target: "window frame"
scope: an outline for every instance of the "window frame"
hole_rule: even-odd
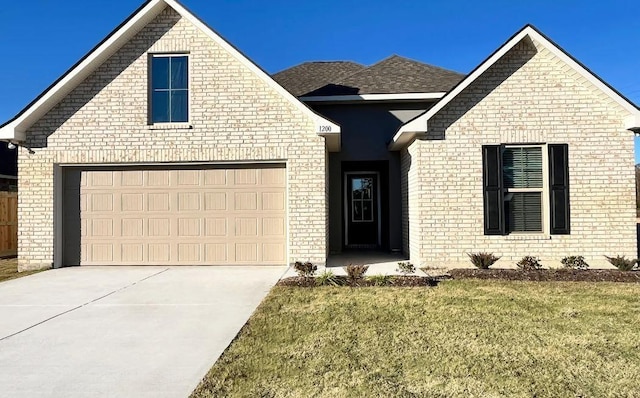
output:
[[[147,65],[148,74],[148,126],[161,127],[165,126],[169,127],[176,126],[191,126],[192,106],[192,98],[191,94],[192,90],[192,66],[190,53],[186,52],[162,52],[160,53],[149,53]],[[155,122],[153,119],[153,95],[154,91],[153,84],[153,58],[172,58],[175,57],[187,57],[187,120],[178,122],[174,121],[162,122]],[[171,109],[168,110],[171,114]]]
[[[521,143],[519,144],[502,144],[500,152],[501,166],[501,178],[504,178],[504,167],[503,162],[505,150],[509,148],[540,148],[542,157],[542,188],[511,188],[503,187],[504,196],[502,205],[505,221],[508,216],[506,208],[507,197],[509,193],[516,193],[539,192],[541,195],[541,231],[511,231],[504,230],[505,236],[514,235],[541,235],[550,236],[550,227],[549,223],[550,217],[550,205],[549,169],[548,148],[547,144],[535,144]]]

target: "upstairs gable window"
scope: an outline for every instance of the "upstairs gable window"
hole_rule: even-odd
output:
[[[153,55],[151,59],[151,123],[175,123],[188,122],[189,118],[189,86],[188,55]]]

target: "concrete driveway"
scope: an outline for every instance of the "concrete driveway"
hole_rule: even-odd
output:
[[[0,396],[8,397],[187,397],[235,336],[270,289],[284,272],[285,267],[79,267],[54,270],[0,283]]]

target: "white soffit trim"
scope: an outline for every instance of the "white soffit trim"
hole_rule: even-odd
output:
[[[640,130],[640,114],[636,113],[627,117],[625,120],[625,128],[629,130]]]
[[[426,133],[428,120],[436,114],[501,58],[510,50],[527,36],[539,43],[575,70],[582,76],[610,97],[626,110],[633,115],[640,115],[640,110],[633,104],[610,87],[539,32],[532,25],[528,25],[516,34],[449,92],[428,111],[400,127],[389,146],[389,150],[398,150],[402,148],[402,143],[410,140],[401,139],[402,134],[413,133]]]
[[[329,120],[317,114],[279,85],[265,72],[175,0],[149,0],[112,33],[107,39],[95,48],[61,78],[12,120],[0,128],[0,140],[24,141],[26,130],[61,100],[79,84],[145,26],[150,22],[167,6],[171,7],[183,17],[192,23],[275,90],[283,97],[288,100],[305,114],[314,120],[316,133],[323,133],[340,134],[340,126]]]
[[[389,94],[371,94],[349,95],[317,96],[307,96],[297,97],[304,102],[332,102],[355,101],[383,101],[406,100],[430,100],[442,98],[446,93],[444,92],[430,92],[428,93],[411,93]]]

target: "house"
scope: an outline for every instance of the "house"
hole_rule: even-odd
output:
[[[467,264],[466,252],[491,250],[509,260],[534,254],[550,262],[575,253],[595,262],[605,254],[635,255],[633,132],[640,129],[640,110],[530,25],[523,28],[467,76],[396,56],[371,66],[342,62],[304,64],[270,76],[175,0],[149,0],[18,115],[0,127],[0,139],[19,145],[20,190],[19,263],[20,270],[73,265],[191,265],[286,264],[298,260],[324,263],[330,253],[373,249],[405,252],[415,264]]]

